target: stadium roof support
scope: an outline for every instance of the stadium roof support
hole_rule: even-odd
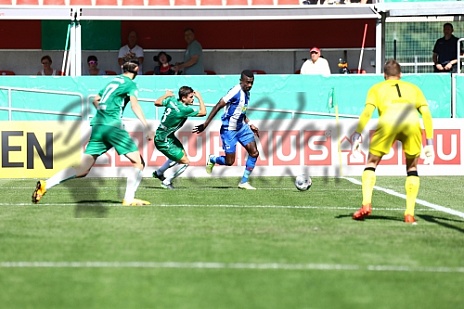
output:
[[[408,17],[425,16],[442,16],[446,15],[451,16],[464,15],[464,3],[457,1],[435,1],[433,2],[406,2],[384,3],[379,3],[375,5],[376,10],[381,13],[386,13],[388,17],[403,17],[410,16]]]
[[[167,20],[171,21],[200,20],[302,20],[329,19],[379,19],[380,15],[376,11],[372,5],[354,6],[350,5],[336,6],[312,6],[305,5],[301,6],[285,6],[253,7],[247,6],[241,7],[237,6],[231,7],[177,7],[165,8],[145,7],[141,8],[133,7],[106,7],[102,8],[93,6],[81,7],[40,7],[28,8],[8,7],[0,8],[0,20],[16,19],[65,20],[70,18],[74,12],[79,12],[80,20]]]

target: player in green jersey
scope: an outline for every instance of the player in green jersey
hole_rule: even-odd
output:
[[[137,146],[128,133],[123,127],[122,116],[126,104],[130,102],[131,107],[134,113],[143,125],[147,132],[147,139],[152,140],[154,136],[153,132],[149,127],[142,110],[137,100],[138,92],[137,87],[133,80],[137,76],[138,66],[138,61],[132,60],[123,64],[123,74],[116,77],[102,89],[94,99],[93,103],[97,111],[95,116],[91,122],[92,130],[89,142],[82,157],[80,164],[76,167],[71,167],[61,171],[54,175],[46,181],[42,180],[38,181],[32,196],[32,203],[38,203],[46,192],[51,188],[68,180],[76,178],[85,177],[95,163],[98,157],[105,153],[113,147],[119,155],[123,155],[133,163],[133,168],[128,174],[125,194],[122,205],[138,206],[151,204],[148,202],[135,198],[135,193],[142,179],[142,171],[145,165]]]
[[[165,110],[161,118],[159,127],[157,128],[154,142],[157,149],[165,155],[168,159],[157,171],[153,172],[153,177],[157,178],[162,181],[161,186],[167,189],[175,189],[172,185],[172,181],[186,170],[190,162],[181,143],[174,134],[178,130],[184,125],[188,117],[202,117],[206,115],[206,108],[200,93],[187,86],[182,86],[178,92],[178,98],[175,97],[171,91],[166,91],[166,93],[155,101],[155,106],[165,106]],[[164,177],[164,172],[171,167],[177,167],[175,171],[168,177]],[[195,96],[199,102],[199,109],[192,106]]]

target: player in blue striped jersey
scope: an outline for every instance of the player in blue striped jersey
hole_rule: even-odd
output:
[[[250,97],[250,91],[254,82],[254,75],[252,71],[248,70],[242,71],[239,84],[229,90],[227,94],[214,106],[206,121],[202,124],[194,127],[193,132],[198,134],[204,131],[220,109],[225,109],[221,118],[222,124],[220,134],[224,151],[226,155],[222,156],[209,155],[206,165],[206,169],[207,173],[211,173],[215,164],[230,166],[234,164],[236,157],[236,145],[238,141],[248,152],[248,157],[246,163],[246,167],[242,178],[237,188],[249,190],[257,190],[247,181],[254,168],[259,154],[256,144],[255,135],[259,138],[259,131],[257,127],[252,124],[246,114]]]

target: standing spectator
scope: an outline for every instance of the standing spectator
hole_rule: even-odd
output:
[[[92,55],[89,55],[87,59],[88,69],[86,73],[83,75],[104,75],[106,74],[104,70],[98,68],[98,60],[96,56]]]
[[[310,51],[310,59],[307,59],[303,64],[301,68],[300,74],[313,74],[330,75],[331,73],[329,65],[327,60],[321,57],[321,53],[319,48],[315,47],[313,47]]]
[[[41,58],[41,63],[43,67],[38,73],[37,71],[37,75],[52,76],[53,76],[57,75],[57,71],[51,67],[52,63],[52,60],[50,56],[48,55],[46,55]]]
[[[124,46],[119,49],[118,58],[118,63],[121,67],[126,62],[133,59],[137,59],[139,63],[139,70],[138,74],[142,74],[142,66],[144,59],[144,52],[143,48],[137,45],[137,35],[135,31],[130,31],[128,37],[128,43]]]
[[[163,51],[162,51],[157,54],[159,55],[154,56],[153,59],[157,64],[154,68],[154,75],[175,75],[176,73],[173,69],[172,64],[171,66],[170,62],[172,59],[170,55]]]
[[[458,38],[452,34],[454,30],[452,23],[445,23],[443,26],[443,30],[444,36],[436,41],[433,51],[434,72],[442,72],[455,73],[457,72],[458,50]]]
[[[187,28],[184,32],[184,38],[187,43],[187,48],[185,52],[183,62],[181,63],[177,63],[174,69],[177,73],[182,70],[184,75],[204,75],[203,54],[202,47],[200,43],[195,39],[195,35],[193,29]]]
[[[419,191],[420,183],[417,166],[422,151],[425,157],[424,164],[432,164],[434,159],[433,136],[433,129],[432,118],[427,101],[419,87],[411,83],[401,80],[401,68],[396,60],[388,60],[384,67],[384,80],[372,86],[368,91],[364,110],[361,114],[356,130],[352,137],[352,154],[360,157],[360,145],[364,128],[372,116],[373,112],[377,107],[379,116],[377,127],[371,138],[367,163],[362,175],[362,207],[353,214],[353,220],[362,220],[372,213],[372,195],[376,180],[375,172],[384,155],[389,153],[394,141],[400,141],[405,155],[407,177],[405,181],[406,197],[406,209],[404,213],[404,222],[411,224],[416,224],[414,216],[416,199]],[[425,130],[426,146],[422,148],[422,132],[419,114],[421,114]]]
[[[205,129],[220,110],[225,111],[221,117],[222,123],[220,131],[220,135],[225,156],[221,156],[209,155],[206,164],[206,173],[211,174],[215,164],[230,166],[234,164],[236,157],[236,148],[238,143],[247,150],[248,156],[245,165],[246,165],[244,173],[240,182],[237,188],[248,190],[257,190],[248,181],[250,175],[255,167],[259,154],[254,136],[259,137],[259,130],[256,126],[252,124],[246,113],[248,107],[250,96],[250,91],[254,82],[254,75],[252,71],[248,70],[244,70],[241,74],[239,84],[231,88],[224,97],[223,96],[214,107],[204,123],[194,127],[193,132],[198,134],[204,131]]]

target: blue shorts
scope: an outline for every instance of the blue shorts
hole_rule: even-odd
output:
[[[245,124],[237,131],[230,131],[221,127],[220,134],[223,146],[223,150],[224,150],[226,154],[235,153],[236,151],[236,147],[237,141],[244,147],[251,142],[254,142],[255,140],[254,134],[249,125]]]

